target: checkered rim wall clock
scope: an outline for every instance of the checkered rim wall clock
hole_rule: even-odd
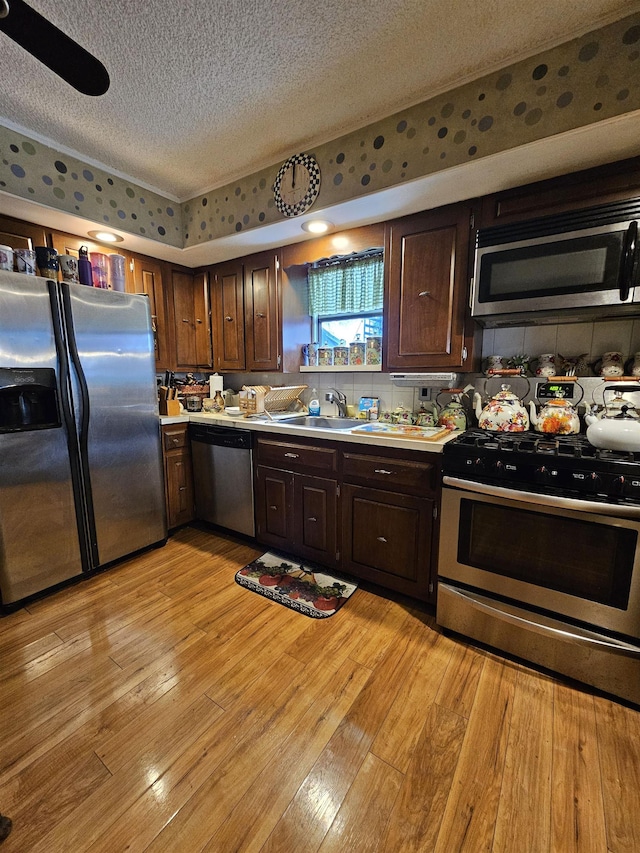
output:
[[[311,206],[318,196],[321,178],[320,169],[316,160],[312,155],[302,153],[293,156],[283,163],[278,172],[273,186],[273,190],[276,207],[285,217],[293,217],[305,212]]]

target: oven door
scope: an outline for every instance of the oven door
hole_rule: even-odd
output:
[[[640,564],[638,542],[640,527],[640,509],[524,492],[444,477],[443,483],[439,564],[439,576],[442,581],[463,584],[484,593],[496,595],[560,618],[567,617],[604,631],[622,634],[635,639],[640,637]]]

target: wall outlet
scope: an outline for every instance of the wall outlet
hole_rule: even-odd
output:
[[[432,398],[432,387],[423,387],[419,389],[418,399],[422,401],[430,401]]]

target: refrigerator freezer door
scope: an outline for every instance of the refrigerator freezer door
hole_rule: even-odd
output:
[[[80,549],[66,432],[63,426],[0,433],[0,591],[3,605],[12,603],[80,574],[83,568]],[[49,296],[45,279],[13,273],[3,273],[0,277],[0,368],[57,368]]]
[[[87,460],[95,526],[94,566],[104,565],[135,551],[166,539],[166,529],[163,472],[155,372],[153,337],[148,299],[143,296],[83,287],[66,286],[77,350],[88,392],[89,408],[87,443]],[[74,398],[79,401],[81,396],[80,388],[74,387]]]

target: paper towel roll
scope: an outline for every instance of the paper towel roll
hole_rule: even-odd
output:
[[[217,392],[222,392],[223,388],[223,377],[217,374],[213,374],[209,376],[210,393],[210,397],[214,398]]]

